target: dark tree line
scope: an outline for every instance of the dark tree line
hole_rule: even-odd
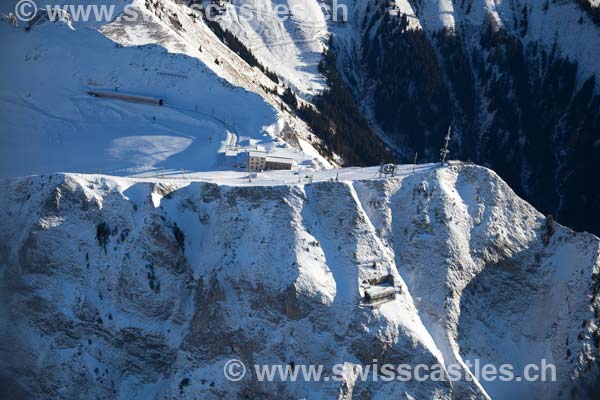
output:
[[[324,147],[317,149],[325,156],[330,156],[332,152],[341,155],[347,165],[376,165],[382,162],[390,162],[394,160],[394,155],[381,141],[373,131],[367,121],[362,115],[353,97],[338,75],[336,67],[336,60],[332,42],[329,49],[318,67],[327,79],[330,89],[315,98],[316,111],[312,106],[303,105],[299,107],[296,96],[290,88],[286,86],[281,97],[284,102],[293,109],[306,121],[317,136],[324,141]],[[247,47],[232,33],[228,29],[223,29],[217,21],[204,18],[207,25],[217,36],[226,45],[250,65],[258,68],[275,83],[280,83],[278,76],[261,64]]]
[[[374,132],[368,122],[359,109],[353,96],[340,77],[337,68],[337,63],[333,40],[330,38],[329,47],[325,53],[319,67],[320,72],[326,77],[329,89],[320,95],[315,97],[313,101],[316,109],[309,105],[302,105],[298,111],[300,116],[306,121],[317,136],[325,142],[326,149],[342,156],[346,165],[366,166],[395,161],[394,155]]]
[[[594,95],[595,77],[590,77],[581,88],[577,84],[577,63],[562,58],[555,48],[548,51],[534,43],[525,47],[519,39],[502,30],[495,30],[490,27],[481,40],[481,48],[486,57],[485,63],[480,64],[481,72],[477,72],[485,97],[489,101],[487,110],[493,117],[491,125],[486,129],[480,142],[481,153],[477,159],[497,169],[516,191],[544,212],[557,214],[560,221],[580,230],[586,229],[598,233],[600,228],[600,187],[591,183],[600,165],[600,97]]]
[[[276,73],[272,72],[268,68],[261,64],[253,54],[233,33],[226,29],[223,29],[217,21],[209,18],[204,18],[204,20],[207,25],[216,35],[221,41],[251,66],[259,68],[262,72],[274,82],[279,84],[279,79]]]
[[[435,161],[444,135],[451,120],[454,128],[451,156],[492,167],[519,194],[545,213],[554,214],[559,221],[575,228],[600,233],[600,186],[594,183],[600,167],[600,98],[597,94],[596,77],[590,77],[583,86],[577,83],[578,64],[562,57],[556,48],[546,48],[535,43],[524,44],[521,38],[527,31],[527,10],[514,36],[490,22],[477,42],[456,32],[441,31],[429,38],[421,31],[407,31],[406,20],[400,16],[383,16],[380,25],[371,19],[365,22],[365,32],[371,33],[363,39],[363,60],[366,75],[375,89],[372,97],[374,118],[403,152],[400,156],[403,162],[409,162],[417,150],[422,161]],[[374,36],[381,40],[370,40]]]
[[[444,81],[443,72],[438,63],[434,48],[423,31],[406,30],[406,24],[401,16],[391,16],[385,13],[376,35],[381,40],[372,40],[367,34],[363,39],[363,56],[368,76],[375,78],[375,86],[373,102],[374,117],[399,149],[411,149],[404,154],[403,161],[410,161],[416,150],[426,159],[435,159],[452,117],[450,99]]]
[[[296,97],[292,90],[288,87],[287,86],[284,90],[283,94],[281,96],[282,100],[287,104],[293,109],[296,109],[298,106],[297,98]]]
[[[596,5],[596,7],[592,5],[590,0],[575,0],[578,6],[587,12],[587,13],[591,18],[594,23],[600,26],[600,7]]]

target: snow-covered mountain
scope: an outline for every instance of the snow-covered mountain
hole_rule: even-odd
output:
[[[522,200],[491,170],[464,164],[441,168],[432,166],[413,173],[408,167],[393,179],[363,179],[369,170],[354,170],[354,180],[278,186],[228,186],[180,181],[148,181],[93,175],[51,175],[3,180],[0,200],[2,295],[2,387],[14,398],[240,398],[489,398],[586,398],[590,398],[599,381],[600,312],[600,240],[589,234],[579,234],[556,224],[546,245],[547,219]],[[489,382],[463,380],[459,382],[360,382],[350,367],[372,362],[461,364],[476,359],[496,364],[510,363],[519,368],[544,358],[557,365],[557,383]],[[223,379],[223,363],[233,357],[250,364],[348,364],[343,382],[262,383],[250,375],[236,383]],[[359,306],[368,282],[380,281],[390,276],[398,292],[396,299],[373,308]]]
[[[333,48],[337,56],[336,67],[377,134],[396,151],[400,161],[411,162],[417,152],[420,160],[430,162],[435,160],[449,125],[453,127],[452,151],[456,157],[491,167],[503,177],[518,193],[536,206],[576,229],[600,233],[600,188],[589,184],[588,173],[600,169],[600,94],[596,80],[600,73],[600,4],[594,0],[495,1],[487,0],[357,0],[321,2],[315,0],[273,1],[235,1],[226,3],[229,17],[222,22],[254,51],[259,60],[277,73],[300,96],[310,98],[322,88],[322,69],[316,68],[320,57],[315,57],[329,34],[333,35]],[[332,141],[326,129],[315,132],[344,159],[357,162],[349,144],[357,141],[347,127]],[[241,7],[248,4],[255,10],[271,10],[277,5],[301,5],[306,12],[293,14],[289,20],[278,22],[274,11],[256,13],[261,17],[245,22],[239,16]],[[341,4],[348,12],[348,22],[334,22],[327,18]],[[377,159],[384,158],[378,146],[362,151]],[[335,104],[331,125],[336,125],[335,116],[344,105]],[[324,83],[332,85],[327,75]]]
[[[331,163],[312,147],[319,142],[302,120],[289,111],[276,93],[282,89],[258,68],[249,65],[229,48],[185,5],[173,1],[146,2],[135,0],[131,2],[118,2],[121,8],[127,5],[141,16],[134,21],[119,18],[119,8],[115,9],[113,22],[75,21],[54,23],[41,19],[26,30],[28,24],[18,21],[15,28],[7,16],[1,21],[2,51],[8,61],[1,64],[0,73],[4,78],[0,83],[1,117],[3,121],[3,133],[0,139],[2,150],[0,169],[4,177],[58,171],[96,173],[100,172],[118,175],[208,171],[230,169],[230,165],[224,161],[226,151],[231,148],[244,149],[259,146],[297,160],[300,165],[315,168],[331,167]],[[106,91],[165,99],[164,108],[95,98],[88,95],[89,91]],[[14,1],[2,4],[5,17],[14,7]],[[116,1],[85,1],[83,5],[112,4]],[[46,3],[62,5],[61,0]]]
[[[522,196],[544,212],[553,214],[567,225],[598,234],[600,225],[600,188],[589,184],[589,174],[600,169],[600,93],[596,80],[600,73],[600,8],[597,3],[585,0],[505,1],[399,0],[390,2],[376,0],[362,2],[346,1],[354,12],[347,24],[333,26],[340,70],[379,134],[400,153],[403,161],[411,161],[417,151],[421,160],[431,161],[437,158],[440,144],[450,124],[453,128],[452,152],[456,157],[492,167]]]
[[[600,222],[600,188],[589,183],[588,173],[600,168],[600,98],[594,78],[599,72],[600,14],[597,2],[584,0],[539,1],[361,0],[320,3],[315,0],[224,2],[221,20],[209,26],[191,7],[203,2],[166,0],[84,1],[80,3],[118,5],[111,22],[72,22],[69,26],[49,23],[37,24],[27,32],[11,26],[9,17],[2,20],[3,54],[15,62],[2,63],[1,74],[13,78],[3,80],[0,88],[5,134],[1,137],[3,148],[13,147],[0,164],[4,175],[65,171],[119,174],[158,174],[164,170],[193,172],[229,168],[221,157],[234,144],[247,148],[260,146],[281,151],[308,168],[327,168],[334,164],[371,165],[391,159],[373,132],[394,150],[401,161],[434,161],[449,124],[453,126],[451,149],[455,157],[492,167],[526,200],[570,226],[597,233]],[[166,98],[168,107],[151,110],[131,105],[94,101],[84,94],[91,88],[120,91]],[[322,53],[333,34],[334,64],[323,66]],[[330,21],[333,8],[342,5],[348,10],[348,22]],[[240,56],[238,46],[222,36],[226,28],[256,62]],[[126,5],[142,16],[131,22],[118,16]],[[276,6],[302,7],[281,21]],[[358,106],[354,106],[346,92],[337,90],[340,81],[349,87]],[[317,106],[320,117],[301,108],[307,100]],[[60,153],[78,148],[78,154],[67,161]],[[3,4],[4,16],[14,9],[15,0]],[[319,93],[332,89],[330,97],[321,102]],[[27,157],[37,160],[29,165],[16,161]],[[293,90],[292,100],[284,95],[288,87]],[[296,110],[294,94],[301,100]],[[100,62],[108,56],[114,63]],[[244,9],[253,17],[245,20]],[[104,123],[111,126],[106,135]],[[86,139],[78,132],[88,131]]]
[[[114,16],[105,22],[49,21],[43,12],[30,25],[14,18],[16,0],[0,4],[1,62],[0,67],[0,398],[230,398],[583,399],[600,397],[600,239],[588,233],[577,233],[544,216],[550,212],[571,227],[599,232],[600,190],[590,177],[600,166],[600,100],[594,77],[600,70],[598,1],[382,0],[338,1],[348,9],[348,23],[327,20],[336,4],[313,0],[229,1],[219,6],[222,19],[210,23],[195,8],[199,1],[163,0],[84,0],[82,5],[116,5]],[[239,382],[228,382],[222,373],[225,361],[235,358],[251,364],[344,366],[341,381],[265,383],[251,373]],[[464,376],[460,381],[360,381],[355,366],[374,363],[442,365],[446,370],[457,365]],[[512,364],[517,371],[544,359],[557,367],[557,382],[491,382],[479,378],[470,363]],[[400,165],[395,177],[383,178],[379,167],[336,169],[340,165],[374,165],[393,158],[384,142],[403,160],[435,161],[449,123],[453,125],[451,156],[486,164],[499,173],[468,163]],[[295,160],[295,171],[248,172],[237,156],[253,149]],[[379,304],[365,304],[375,287],[395,294]],[[280,22],[274,10],[276,5],[303,6]],[[126,10],[139,14],[135,21],[124,18]]]

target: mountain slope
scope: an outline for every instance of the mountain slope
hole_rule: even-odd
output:
[[[0,200],[2,301],[2,386],[14,397],[56,396],[86,398],[140,398],[177,396],[211,398],[249,396],[255,398],[277,392],[281,396],[320,398],[344,397],[395,398],[402,394],[416,398],[503,398],[507,393],[526,398],[569,398],[574,393],[587,398],[598,384],[600,241],[590,234],[579,234],[556,224],[546,246],[543,237],[548,222],[491,171],[467,164],[406,173],[394,178],[336,182],[323,181],[307,185],[240,187],[181,181],[137,182],[131,179],[83,175],[51,175],[3,180]],[[361,382],[352,371],[352,365],[392,363],[462,365],[475,358],[494,363],[539,363],[540,356],[557,365],[557,383],[493,382],[462,380],[458,382]],[[295,365],[347,363],[341,382],[259,382],[251,372],[240,382],[227,382],[223,377],[224,362],[237,357],[246,363]],[[398,292],[395,299],[372,309],[359,306],[367,281],[379,281],[391,275]]]
[[[595,76],[598,72],[600,28],[596,18],[598,5],[584,0],[531,2],[523,0],[505,1],[375,1],[341,2],[348,8],[348,23],[328,21],[333,6],[310,0],[279,2],[226,3],[220,29],[228,29],[238,38],[231,44],[213,32],[199,14],[178,1],[118,1],[118,11],[128,4],[143,17],[135,21],[115,18],[111,23],[71,23],[76,31],[68,36],[66,27],[35,26],[27,33],[11,28],[5,19],[2,29],[8,39],[2,49],[13,59],[26,59],[24,70],[17,62],[4,64],[1,73],[21,79],[3,81],[4,120],[8,121],[3,147],[18,146],[15,154],[3,154],[5,175],[48,172],[57,170],[159,175],[164,168],[175,173],[231,168],[221,157],[234,141],[246,149],[261,145],[297,159],[300,165],[314,169],[342,164],[367,165],[393,159],[372,132],[376,131],[402,162],[412,162],[416,152],[420,161],[434,162],[449,124],[453,126],[452,156],[494,168],[522,197],[547,214],[576,229],[597,233],[600,225],[600,188],[590,182],[590,173],[600,168],[600,101]],[[112,104],[97,110],[81,95],[94,83],[105,89],[133,90],[149,96],[164,95],[173,107],[165,113],[138,107]],[[84,32],[91,27],[126,48],[115,49],[113,57],[122,58],[122,64],[106,71],[92,69],[76,56],[84,37],[93,44],[89,51],[108,51],[100,33]],[[168,50],[169,54],[152,53],[161,68],[133,77],[138,69],[148,68],[130,46],[156,44]],[[332,65],[318,66],[329,33],[334,39],[328,54],[336,55],[338,74],[331,80]],[[43,56],[49,50],[60,53],[66,75],[47,79],[43,71],[50,70],[57,59]],[[224,85],[221,79],[259,95],[243,94],[243,103],[227,102],[241,92],[224,87],[213,97],[212,85]],[[93,114],[111,116],[112,141],[108,142]],[[283,22],[278,20],[275,5],[302,6],[304,12],[293,11]],[[69,165],[60,155],[65,147],[87,149]],[[252,66],[235,52],[242,45],[261,66]],[[90,129],[95,152],[73,132]],[[66,96],[78,103],[59,111],[54,109]],[[244,21],[241,6],[249,6],[253,19]],[[342,82],[351,87],[355,99],[344,90],[335,90]],[[37,159],[31,166],[14,163],[14,159]],[[211,81],[208,92],[194,89]],[[372,125],[359,115],[355,100]],[[316,103],[321,110],[313,110],[305,101]],[[135,127],[122,122],[136,117]],[[289,87],[301,98],[299,105]],[[122,131],[136,128],[134,136]],[[105,76],[95,82],[95,73]],[[44,98],[31,99],[32,92]],[[10,10],[14,1],[2,9]]]
[[[572,227],[597,233],[600,225],[600,194],[598,187],[589,183],[590,174],[600,167],[600,98],[597,84],[600,35],[600,27],[586,9],[577,1],[449,1],[414,1],[400,0],[393,3],[382,1],[362,2],[354,7],[348,24],[332,26],[339,54],[339,68],[362,105],[365,113],[378,128],[380,135],[398,151],[405,162],[411,161],[417,151],[421,160],[434,161],[449,125],[453,127],[452,152],[456,158],[473,161],[493,168],[521,195],[536,206]]]
[[[177,2],[149,3],[136,0],[124,3],[141,15],[136,21],[130,21],[116,12],[113,22],[50,22],[42,18],[27,31],[11,25],[10,19],[2,19],[0,26],[5,39],[1,49],[12,62],[3,63],[0,72],[12,78],[3,80],[0,87],[0,100],[4,105],[1,112],[5,126],[2,137],[2,175],[10,176],[59,171],[80,172],[106,172],[118,175],[192,172],[232,169],[224,154],[229,149],[254,149],[258,145],[294,159],[303,167],[323,168],[333,165],[313,147],[320,143],[303,121],[288,110],[277,93],[281,88],[258,69],[251,66],[220,41],[214,33],[184,5]],[[88,90],[164,99],[164,106],[160,107],[89,97]],[[2,7],[9,11],[11,3]]]
[[[310,101],[325,88],[318,61],[328,35],[332,34],[340,74],[351,88],[364,113],[385,143],[395,149],[401,161],[412,162],[416,153],[425,162],[435,161],[449,125],[453,127],[452,152],[456,158],[473,161],[493,168],[522,196],[546,213],[579,230],[588,230],[597,234],[600,223],[600,193],[598,187],[589,183],[589,173],[599,168],[600,153],[600,99],[595,77],[598,73],[600,26],[597,21],[598,4],[584,0],[534,2],[523,0],[497,2],[482,0],[457,1],[447,0],[425,1],[418,0],[337,2],[348,9],[348,23],[330,21],[334,5],[304,0],[276,2],[227,3],[220,24],[229,29],[270,69],[275,71],[300,96]],[[355,141],[346,126],[335,138],[335,149],[343,160],[356,162],[353,146]],[[313,123],[313,130],[335,131],[352,113],[337,111],[324,123]],[[275,5],[301,6],[304,12],[291,12],[288,19],[278,21]],[[374,145],[363,161],[386,158]],[[243,20],[242,5],[248,6],[253,17],[250,21]],[[333,142],[328,131],[318,135],[326,142]],[[361,134],[371,136],[369,128]]]

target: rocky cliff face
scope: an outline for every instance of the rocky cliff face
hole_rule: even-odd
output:
[[[590,398],[599,378],[600,259],[598,238],[555,225],[550,237],[546,219],[518,197],[490,170],[468,165],[456,165],[400,177],[365,181],[321,182],[303,186],[224,187],[209,183],[175,181],[145,182],[100,176],[52,175],[3,180],[0,199],[1,337],[1,388],[11,398],[304,398],[500,398],[508,393],[527,398]],[[458,382],[360,382],[351,366],[390,363],[461,365],[475,359],[496,364],[511,363],[518,367],[544,359],[557,365],[557,383],[492,382],[464,379]],[[223,364],[232,357],[251,364],[323,364],[326,370],[335,364],[346,363],[342,382],[261,382],[251,373],[237,383],[223,378]],[[361,307],[366,285],[387,280],[397,289],[396,298],[373,307]]]

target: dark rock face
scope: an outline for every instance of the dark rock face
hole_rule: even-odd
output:
[[[546,214],[553,214],[561,222],[576,229],[600,233],[600,186],[594,183],[600,163],[600,91],[594,75],[581,75],[577,60],[567,58],[556,44],[552,46],[538,42],[528,30],[530,19],[542,17],[530,15],[527,7],[515,11],[514,21],[507,17],[501,28],[490,16],[481,26],[468,23],[470,7],[454,3],[455,13],[465,19],[453,30],[409,30],[407,17],[401,13],[392,16],[386,11],[387,3],[377,2],[360,22],[364,34],[357,53],[340,62],[340,69],[374,123],[381,128],[382,134],[398,151],[402,162],[412,162],[416,151],[421,161],[436,161],[448,127],[452,125],[451,157],[475,162],[493,168],[520,195]],[[349,53],[342,42],[338,47],[340,54]],[[599,43],[583,43],[591,51]],[[416,2],[417,18],[420,5]]]

